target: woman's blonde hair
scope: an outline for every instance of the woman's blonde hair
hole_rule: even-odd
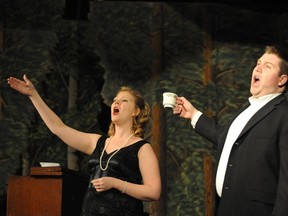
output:
[[[139,137],[144,138],[145,130],[145,126],[149,123],[150,117],[150,108],[148,104],[139,92],[131,88],[126,86],[122,86],[118,91],[116,95],[117,95],[121,92],[126,91],[131,94],[134,99],[136,107],[137,108],[139,108],[139,114],[135,116],[133,120],[132,131],[135,135]],[[111,136],[115,134],[115,124],[111,121],[109,128],[108,135]]]

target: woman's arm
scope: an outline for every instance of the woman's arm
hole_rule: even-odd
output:
[[[143,183],[142,185],[134,184],[128,182],[128,183],[125,189],[125,193],[138,199],[146,201],[158,200],[160,199],[161,191],[161,179],[158,159],[151,145],[149,144],[144,144],[140,149],[138,153],[140,171],[143,179]],[[120,189],[124,190],[123,184],[122,184]]]
[[[43,100],[39,94],[30,80],[24,75],[22,80],[12,77],[8,78],[8,83],[11,87],[13,89],[23,94],[28,96],[44,122],[51,132],[60,138],[64,142],[71,147],[87,154],[91,154],[95,148],[96,143],[100,136],[99,134],[95,134],[85,133],[74,129],[64,124],[62,120],[51,110]]]

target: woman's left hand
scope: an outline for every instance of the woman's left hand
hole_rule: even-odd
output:
[[[93,179],[91,182],[93,186],[96,190],[96,191],[101,192],[111,189],[113,185],[113,178],[109,177],[100,177],[102,178]]]

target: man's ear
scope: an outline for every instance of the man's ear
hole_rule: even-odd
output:
[[[278,83],[278,86],[281,87],[285,85],[288,79],[287,75],[283,75],[285,74],[281,75],[280,79]]]

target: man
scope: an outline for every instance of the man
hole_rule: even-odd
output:
[[[217,216],[288,216],[288,102],[285,96],[286,87],[288,76],[288,64],[283,53],[276,46],[267,46],[263,55],[259,58],[253,71],[251,81],[249,104],[243,108],[239,114],[225,127],[217,126],[214,121],[195,108],[192,104],[183,97],[177,97],[177,106],[173,109],[173,113],[187,119],[191,119],[191,123],[196,132],[217,145],[217,159],[216,182],[216,212]]]

